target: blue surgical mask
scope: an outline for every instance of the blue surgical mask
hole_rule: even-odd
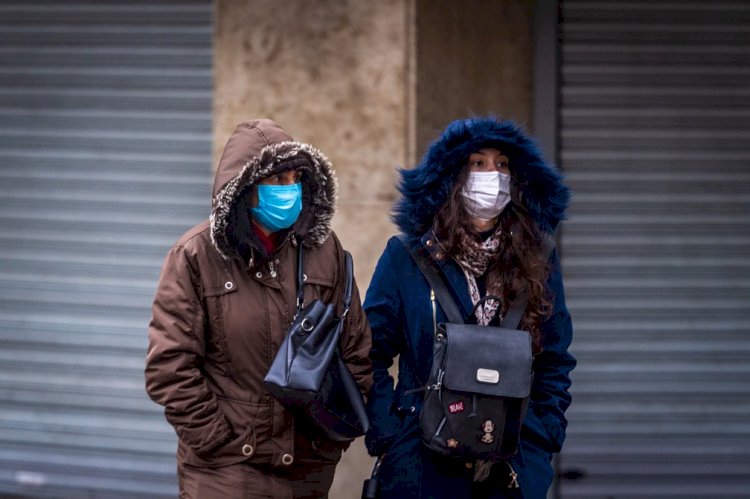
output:
[[[251,209],[253,218],[265,228],[273,232],[291,227],[297,220],[302,208],[302,190],[301,183],[285,185],[257,184],[258,206]]]

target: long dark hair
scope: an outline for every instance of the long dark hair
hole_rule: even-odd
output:
[[[500,244],[497,255],[490,261],[486,275],[486,288],[502,298],[501,310],[503,314],[507,312],[510,303],[525,296],[528,304],[520,328],[531,332],[535,353],[542,350],[541,323],[550,316],[552,309],[552,295],[546,283],[549,272],[544,246],[544,236],[524,206],[520,187],[511,167],[511,201],[499,216],[497,222],[501,229]],[[464,206],[461,191],[469,176],[469,167],[464,167],[455,181],[448,199],[434,217],[433,230],[443,252],[453,257],[459,257],[461,253],[481,243],[481,238],[471,223],[471,216]]]

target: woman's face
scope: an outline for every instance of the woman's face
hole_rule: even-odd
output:
[[[509,165],[509,158],[496,148],[483,148],[471,154],[468,159],[467,166],[470,172],[498,172],[506,174],[510,174]]]
[[[283,171],[279,173],[266,178],[258,182],[259,184],[282,185],[289,185],[297,183],[301,180],[302,172],[300,168],[296,168]]]
[[[299,168],[287,170],[263,179],[258,182],[258,184],[283,185],[291,185],[300,182],[302,175],[302,170]],[[251,207],[257,207],[259,200],[257,190],[257,186],[253,186],[251,201]]]

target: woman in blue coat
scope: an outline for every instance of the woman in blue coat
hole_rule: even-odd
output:
[[[392,237],[378,263],[364,305],[373,333],[371,356],[375,380],[368,402],[372,428],[365,438],[370,455],[384,455],[379,472],[382,498],[544,498],[554,476],[550,460],[564,442],[566,423],[564,413],[571,401],[569,374],[576,362],[568,352],[572,334],[571,320],[565,304],[559,259],[556,250],[550,255],[543,248],[564,215],[570,193],[556,170],[545,163],[533,141],[512,123],[491,118],[473,118],[452,122],[414,170],[401,170],[400,198],[395,207],[394,220],[405,238]],[[425,248],[441,272],[467,322],[496,325],[514,299],[525,295],[529,303],[519,328],[531,332],[534,351],[534,375],[529,407],[523,425],[519,452],[508,462],[459,461],[437,455],[422,445],[419,421],[424,392],[410,391],[424,385],[431,369],[433,328],[430,287],[403,244]],[[399,356],[398,380],[396,384],[387,370]],[[474,304],[490,294],[501,300],[485,300],[472,315]],[[437,309],[437,322],[447,321],[442,309]]]

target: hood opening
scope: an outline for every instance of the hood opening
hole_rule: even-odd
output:
[[[559,171],[545,161],[535,142],[511,121],[504,121],[491,117],[461,119],[450,123],[440,137],[432,143],[415,169],[401,170],[399,189],[402,196],[394,207],[393,220],[400,230],[411,239],[419,238],[430,229],[433,219],[450,195],[451,190],[471,153],[486,147],[496,148],[509,157],[509,167],[514,178],[516,187],[520,190],[524,206],[543,233],[552,233],[564,217],[570,195]]]
[[[254,122],[240,124],[228,142],[217,172],[217,185],[221,177],[229,179],[215,193],[210,223],[211,237],[214,247],[226,258],[238,258],[246,262],[253,256],[256,263],[270,258],[252,226],[251,203],[252,189],[259,181],[282,171],[292,168],[302,168],[302,211],[296,223],[289,229],[278,233],[279,240],[292,237],[299,238],[305,246],[311,247],[322,244],[330,234],[332,217],[335,213],[337,182],[331,163],[322,153],[310,145],[289,140],[269,141],[268,136],[290,138],[279,125],[269,120],[258,120]],[[244,163],[238,164],[237,157],[245,159]],[[271,132],[263,131],[270,126]],[[233,175],[227,175],[228,169]]]

